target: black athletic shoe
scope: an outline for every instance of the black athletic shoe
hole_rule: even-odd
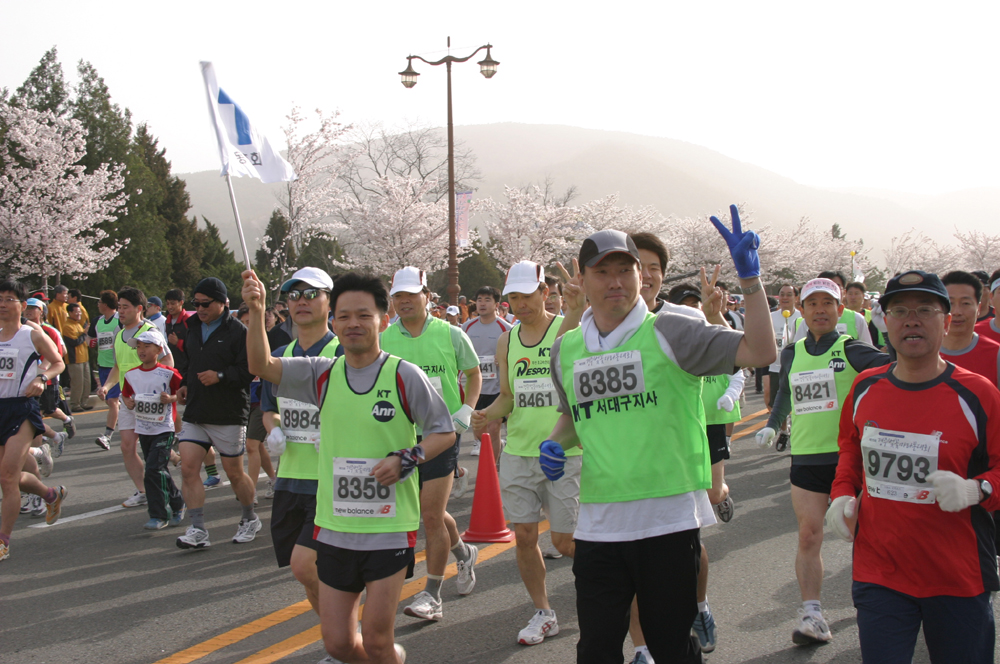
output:
[[[789,436],[786,432],[781,432],[778,436],[775,445],[775,450],[778,452],[783,452],[788,449],[789,441]]]

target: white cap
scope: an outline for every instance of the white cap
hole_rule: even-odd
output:
[[[452,305],[447,307],[446,312],[447,315],[453,315],[458,316],[460,313],[460,309],[456,306]]]
[[[424,290],[427,286],[427,282],[426,275],[424,271],[412,266],[407,266],[395,272],[393,276],[390,288],[390,296],[399,292],[418,293]]]
[[[513,265],[508,271],[504,288],[502,295],[507,295],[512,292],[530,295],[537,291],[540,285],[545,284],[545,277],[543,268],[535,262],[525,260]]]
[[[993,282],[991,286],[990,291],[991,293],[995,291],[1000,288],[1000,278],[999,278]]]
[[[800,300],[804,303],[807,298],[812,294],[818,292],[824,292],[832,295],[840,304],[841,300],[840,289],[836,282],[825,278],[815,278],[806,283],[801,292]]]
[[[284,293],[292,289],[295,283],[299,282],[303,282],[314,288],[330,290],[333,288],[333,280],[326,271],[313,267],[306,267],[300,269],[293,274],[291,278],[283,283],[280,290]]]
[[[131,348],[136,348],[139,341],[156,345],[163,349],[167,348],[167,344],[164,338],[158,329],[154,328],[145,330],[129,339],[127,343]]]

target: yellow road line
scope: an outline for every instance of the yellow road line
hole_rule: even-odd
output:
[[[765,409],[756,412],[745,416],[736,424],[744,423],[748,421],[756,418],[763,414],[769,412]]]
[[[766,421],[757,426],[746,430],[738,434],[731,437],[731,440],[736,440],[755,433],[766,425]]]

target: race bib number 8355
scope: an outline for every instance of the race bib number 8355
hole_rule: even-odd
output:
[[[641,353],[637,350],[604,354],[574,361],[573,372],[574,391],[577,402],[582,403],[610,397],[629,395],[645,392]]]

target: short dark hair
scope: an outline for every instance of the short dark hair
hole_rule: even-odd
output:
[[[661,270],[665,272],[669,258],[669,251],[664,242],[654,234],[645,232],[629,234],[638,249],[650,251],[656,254],[659,259]]]
[[[176,288],[175,289],[171,289],[166,292],[164,299],[168,301],[173,301],[184,302],[185,296],[184,292],[180,289]]]
[[[118,310],[118,296],[116,292],[112,290],[103,290],[99,296],[99,300],[109,308],[114,310]]]
[[[137,307],[142,307],[144,313],[147,304],[145,294],[140,290],[133,287],[125,287],[117,292],[117,298],[119,301],[124,299],[134,306]]]
[[[76,288],[71,288],[68,292],[69,296],[79,300],[82,298],[82,294],[80,290]]]
[[[866,292],[866,288],[864,284],[860,282],[857,281],[849,283],[845,288],[845,291],[853,288],[863,291],[861,292]]]
[[[778,290],[779,294],[781,290],[786,287],[791,287],[795,295],[796,296],[800,295],[800,288],[792,284],[788,283],[784,283],[779,286]]]
[[[241,318],[242,316],[250,313],[248,305],[245,302],[240,304],[236,315],[237,319]]]
[[[81,307],[79,303],[69,303],[66,308],[68,313],[76,310],[76,309]]]
[[[985,271],[981,270],[976,270],[969,273],[974,276],[980,280],[984,285],[990,283],[989,277]]]
[[[830,270],[826,271],[823,271],[818,274],[816,278],[824,278],[832,280],[835,279],[839,279],[841,284],[846,286],[848,282],[845,276],[842,272],[834,270]]]
[[[347,292],[366,292],[371,294],[380,313],[384,314],[388,313],[388,291],[383,281],[377,277],[350,272],[338,277],[330,293],[331,311],[335,312],[337,301],[340,295]]]
[[[718,281],[716,283],[716,287],[717,287],[726,292],[731,292],[730,288],[726,282]]]
[[[978,277],[971,273],[963,271],[957,270],[946,273],[941,279],[942,283],[946,286],[951,285],[966,285],[971,286],[974,290],[977,303],[981,300],[983,288],[983,283]]]
[[[561,280],[556,277],[552,276],[545,276],[545,284],[549,287],[550,291],[555,290],[559,293],[560,297],[562,294],[562,289],[563,285]]]
[[[9,277],[0,283],[0,292],[7,292],[14,293],[18,300],[24,302],[27,298],[27,289],[24,284]]]
[[[488,286],[483,286],[478,289],[475,294],[475,299],[477,299],[481,296],[489,296],[498,304],[502,298],[501,292],[495,287],[486,285]]]

